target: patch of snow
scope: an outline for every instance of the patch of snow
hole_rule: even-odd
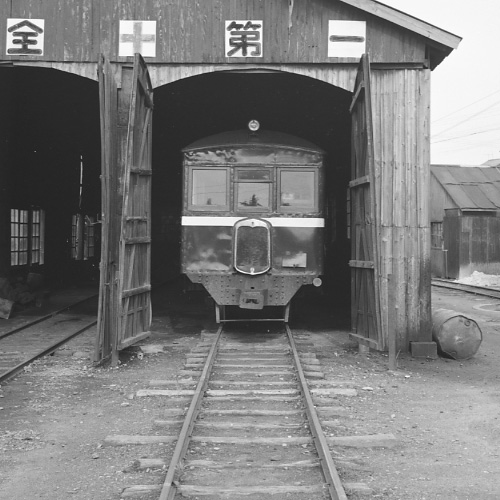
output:
[[[478,271],[474,271],[471,276],[454,281],[457,283],[466,284],[475,286],[490,287],[500,288],[500,275],[489,275]]]

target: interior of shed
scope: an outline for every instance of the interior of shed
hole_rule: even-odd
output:
[[[60,287],[98,283],[100,251],[100,133],[98,84],[94,81],[56,70],[24,67],[2,68],[1,88],[4,117],[1,133],[7,139],[0,147],[2,189],[1,253],[0,275],[24,279],[31,273],[42,274],[47,286]],[[262,128],[281,131],[301,137],[315,143],[327,152],[326,183],[327,205],[326,271],[322,288],[310,292],[328,296],[328,302],[348,311],[350,295],[349,244],[347,237],[347,187],[350,169],[350,93],[314,79],[285,73],[237,73],[221,72],[184,79],[158,88],[154,91],[152,227],[152,284],[157,285],[179,280],[180,259],[179,255],[181,200],[181,149],[195,140],[224,131],[244,128],[251,119],[259,120]]]
[[[280,72],[219,72],[189,78],[159,87],[154,91],[153,152],[153,232],[155,239],[152,248],[153,281],[161,282],[178,272],[179,266],[180,217],[182,205],[181,150],[192,142],[207,136],[230,130],[244,129],[251,119],[259,120],[262,129],[284,132],[309,140],[327,152],[326,181],[327,218],[325,274],[320,290],[308,285],[301,293],[327,298],[329,304],[338,305],[340,310],[348,311],[350,300],[349,241],[347,237],[347,188],[350,172],[350,122],[349,107],[352,96],[349,92],[311,78]]]
[[[42,279],[44,288],[62,288],[90,282],[98,283],[100,244],[99,240],[100,188],[100,144],[98,86],[96,82],[67,73],[44,68],[10,67],[1,69],[3,121],[2,134],[4,138],[2,150],[2,221],[0,225],[2,245],[0,268],[0,276],[9,279],[9,284],[21,293],[32,291],[33,286],[40,286]],[[16,293],[15,301],[23,301]]]

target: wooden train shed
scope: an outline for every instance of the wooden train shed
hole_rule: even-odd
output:
[[[431,260],[433,276],[454,279],[461,279],[469,276],[475,271],[491,274],[500,274],[500,243],[498,235],[500,234],[500,170],[496,167],[481,166],[477,167],[463,167],[456,165],[431,165]]]
[[[324,285],[334,298],[350,296],[352,337],[361,345],[380,350],[410,350],[417,355],[432,355],[436,348],[431,341],[430,231],[429,208],[430,156],[430,74],[458,45],[461,38],[373,0],[230,0],[120,0],[19,0],[0,4],[0,100],[3,118],[0,122],[0,274],[42,271],[48,278],[73,276],[76,269],[86,275],[98,265],[100,284],[99,337],[95,359],[101,359],[148,335],[151,319],[151,285],[178,273],[179,231],[181,189],[180,150],[189,143],[215,133],[243,128],[250,119],[258,119],[263,127],[296,135],[316,144],[327,152],[327,268]]]

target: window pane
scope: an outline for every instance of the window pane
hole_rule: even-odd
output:
[[[314,187],[315,173],[311,171],[310,172],[282,171],[281,175],[280,198],[282,207],[298,208],[305,209],[314,209],[316,204],[314,197],[315,190]]]
[[[267,170],[245,170],[243,171],[239,171],[238,176],[239,180],[256,180],[269,181],[270,179],[270,172]]]
[[[192,205],[201,206],[227,206],[227,201],[226,170],[216,169],[205,170],[195,169],[192,173]]]
[[[251,183],[247,182],[238,184],[238,197],[237,204],[238,208],[250,209],[255,208],[269,208],[269,184],[265,183]]]

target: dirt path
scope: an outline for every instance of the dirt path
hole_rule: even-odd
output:
[[[400,356],[396,372],[387,371],[387,355],[376,353],[360,355],[344,330],[314,327],[312,335],[316,351],[328,378],[347,380],[359,393],[355,398],[340,397],[335,403],[347,407],[349,415],[338,419],[338,433],[345,434],[392,433],[398,437],[398,446],[392,449],[346,448],[337,450],[336,457],[341,476],[348,480],[366,482],[373,490],[371,497],[395,500],[451,499],[491,500],[500,498],[500,373],[497,366],[500,353],[500,308],[490,300],[437,290],[433,294],[433,306],[455,309],[477,317],[484,335],[483,344],[474,358],[461,362],[443,359],[429,361]],[[154,331],[161,332],[150,339],[149,344],[157,347],[139,359],[137,350],[128,352],[119,368],[92,368],[90,362],[94,333],[90,331],[55,354],[34,364],[24,374],[0,388],[0,499],[101,500],[118,500],[123,487],[145,481],[134,469],[134,461],[145,451],[135,447],[105,447],[102,442],[108,434],[144,434],[155,432],[152,423],[160,408],[159,401],[136,398],[134,393],[151,379],[172,378],[184,363],[184,354],[200,340],[200,333],[206,326],[202,310],[195,316],[170,318],[160,312],[155,317]],[[151,470],[147,479],[154,483],[160,477]]]

